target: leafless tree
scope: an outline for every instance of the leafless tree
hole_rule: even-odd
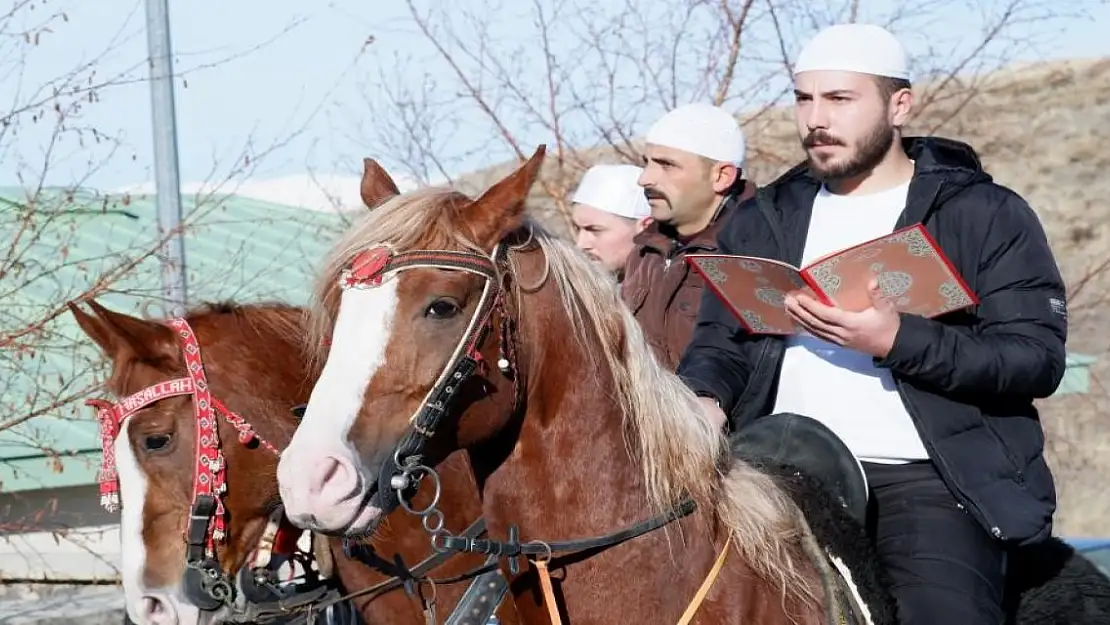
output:
[[[127,27],[107,36],[105,48],[53,77],[28,69],[44,58],[67,59],[67,35],[82,27],[65,12],[39,1],[17,0],[0,17],[0,155],[19,185],[0,189],[0,408],[0,445],[21,446],[53,458],[56,471],[64,470],[65,450],[57,449],[57,421],[91,419],[93,413],[80,402],[99,386],[105,364],[87,339],[61,318],[68,314],[67,303],[112,295],[148,309],[161,302],[159,255],[165,239],[159,239],[149,201],[140,208],[128,192],[111,193],[88,188],[88,183],[101,169],[134,157],[123,140],[93,123],[102,101],[148,80],[147,58],[128,58],[120,52],[123,43],[133,37],[143,39],[141,3],[136,3]],[[182,198],[187,217],[166,238],[217,222],[225,197],[266,159],[303,132],[304,126],[291,125],[276,139],[249,138],[243,148],[214,163],[202,191]],[[263,49],[299,24],[295,21],[266,41],[245,45],[223,57],[198,61],[191,57],[179,62],[175,77],[178,89],[185,89],[192,75]],[[231,263],[236,259],[236,249],[225,250]]]
[[[740,114],[751,143],[750,161],[769,170],[779,170],[797,157],[760,141],[760,135],[783,120],[775,107],[791,100],[790,65],[802,42],[828,23],[867,19],[890,27],[921,53],[913,58],[920,114],[942,106],[954,116],[981,89],[981,75],[1010,61],[1018,51],[1048,41],[1067,20],[1082,14],[1082,3],[1059,4],[1041,0],[941,0],[931,3],[904,3],[893,13],[877,14],[863,1],[817,3],[798,0],[728,0],[642,1],[530,0],[522,3],[488,0],[443,4],[405,0],[408,11],[403,23],[381,33],[379,45],[388,49],[391,37],[428,52],[384,55],[378,71],[366,79],[365,100],[344,119],[345,127],[361,126],[361,149],[397,166],[419,181],[452,181],[463,172],[528,156],[538,143],[547,143],[551,158],[540,184],[562,225],[568,224],[567,196],[583,170],[599,159],[639,162],[637,137],[655,117],[679,104],[696,100],[711,101]],[[961,29],[952,29],[952,15],[960,15]],[[945,127],[932,116],[932,133]]]

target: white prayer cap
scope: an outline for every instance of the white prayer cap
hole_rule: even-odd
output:
[[[714,160],[730,163],[738,167],[742,167],[745,156],[745,137],[735,117],[719,107],[704,103],[692,103],[675,108],[660,118],[649,130],[645,139],[646,143],[682,150]]]
[[[827,27],[814,36],[802,50],[795,63],[794,74],[809,71],[844,71],[909,80],[908,62],[904,48],[893,34],[878,25],[851,23]]]
[[[644,189],[637,184],[643,169],[632,165],[614,165],[604,164],[591,167],[583,176],[572,198],[571,202],[585,204],[615,215],[638,220],[650,216],[651,208],[644,194]]]

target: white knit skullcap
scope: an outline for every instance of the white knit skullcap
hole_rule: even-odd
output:
[[[735,117],[719,107],[704,103],[692,103],[678,107],[662,116],[649,130],[645,139],[646,143],[677,149],[741,167],[745,158],[745,137]]]
[[[835,25],[825,28],[812,38],[799,54],[794,69],[794,75],[807,71],[844,71],[909,80],[907,57],[904,48],[891,32],[877,25],[852,23]]]
[[[572,198],[571,202],[585,204],[606,212],[627,218],[640,219],[650,216],[651,208],[644,194],[644,189],[637,184],[643,169],[632,165],[614,165],[604,164],[591,167],[583,176]]]

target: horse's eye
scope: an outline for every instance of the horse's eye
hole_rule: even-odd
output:
[[[159,434],[157,435],[151,435],[145,438],[145,446],[147,451],[156,451],[162,449],[168,445],[171,439],[170,435],[164,434]]]
[[[438,319],[446,319],[451,318],[459,314],[460,310],[459,306],[450,300],[444,299],[440,299],[429,305],[425,312],[426,317]]]

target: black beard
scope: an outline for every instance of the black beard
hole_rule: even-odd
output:
[[[845,161],[822,164],[811,155],[808,156],[808,163],[811,170],[818,178],[827,184],[858,177],[871,171],[882,161],[893,145],[895,138],[893,125],[879,124],[860,143],[857,153]],[[803,147],[811,148],[819,131],[803,139]],[[843,144],[835,141],[822,140],[823,142]]]

